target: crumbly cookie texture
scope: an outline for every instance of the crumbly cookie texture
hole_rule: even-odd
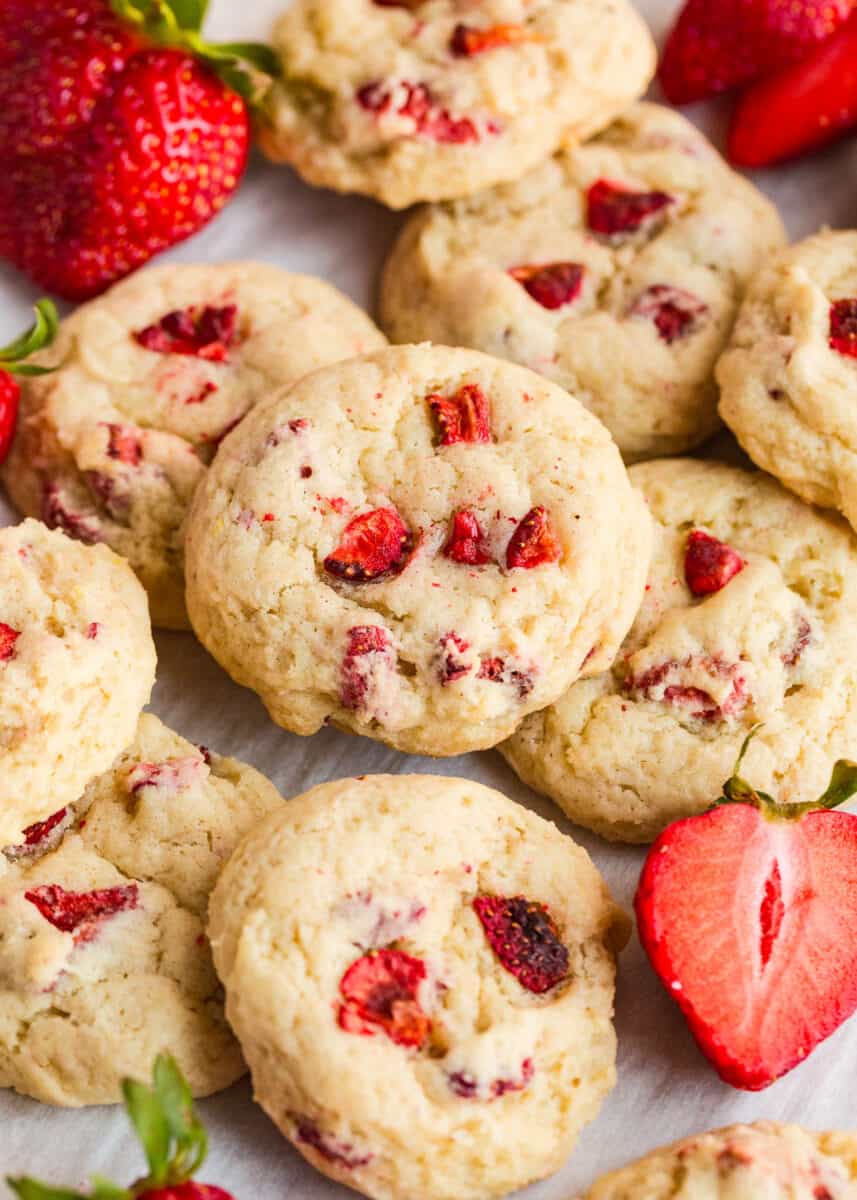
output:
[[[615,954],[627,940],[629,925],[585,852],[548,822],[473,781],[427,776],[373,776],[324,784],[296,799],[249,834],[229,863],[212,896],[210,932],[217,970],[227,990],[227,1013],[250,1065],[256,1097],[282,1131],[318,1170],[378,1199],[473,1200],[505,1194],[558,1169],[614,1082],[615,1038],[612,1023]]]
[[[612,669],[573,686],[558,703],[528,718],[500,749],[524,781],[553,798],[573,820],[611,839],[646,843],[674,819],[703,811],[717,799],[751,727],[761,722],[741,774],[783,801],[810,801],[824,791],[835,759],[854,756],[854,723],[857,718],[857,651],[850,630],[857,599],[857,547],[845,523],[807,507],[764,475],[709,462],[663,460],[635,466],[629,474],[648,500],[655,523],[655,548],[643,605]]]
[[[74,1106],[117,1102],[123,1076],[145,1078],[157,1053],[167,1051],[176,1058],[195,1095],[206,1095],[232,1084],[245,1070],[239,1049],[224,1018],[221,992],[204,932],[208,896],[222,866],[242,836],[283,801],[272,785],[254,769],[186,742],[150,715],[142,716],[134,741],[109,771],[93,782],[77,803],[27,831],[23,841],[0,852],[0,1084],[50,1104]]]
[[[774,207],[749,182],[732,172],[702,135],[679,114],[654,104],[637,104],[591,142],[559,152],[517,182],[466,199],[420,210],[405,226],[385,267],[381,291],[382,325],[395,342],[432,341],[476,348],[530,367],[568,389],[605,423],[628,461],[679,453],[701,443],[718,428],[714,366],[728,339],[747,283],[771,252],[783,244],[786,234]]]
[[[841,511],[857,529],[857,232],[825,231],[781,252],[757,276],[747,294],[729,348],[718,363],[717,376],[721,388],[720,413],[752,459],[806,501]]]
[[[813,1133],[795,1125],[758,1122],[751,1125],[737,1125],[689,1138],[658,1150],[627,1167],[602,1177],[582,1200],[784,1200],[853,1200],[857,1195],[857,1136],[844,1133]]]
[[[551,702],[579,675],[605,669],[629,628],[643,589],[652,533],[645,505],[629,484],[616,448],[603,427],[565,392],[530,372],[471,351],[426,346],[396,348],[320,371],[258,407],[226,441],[192,505],[187,534],[188,607],[197,635],[235,680],[257,691],[278,725],[308,735],[327,721],[411,752],[445,756],[490,746],[509,734],[526,714]]]
[[[63,363],[58,372],[24,382],[17,440],[1,476],[17,508],[86,543],[105,542],[130,561],[149,593],[153,624],[169,628],[187,628],[183,571],[183,523],[189,501],[220,441],[262,397],[323,365],[385,346],[385,339],[362,310],[326,282],[257,263],[230,263],[215,265],[168,265],[139,272],[66,318],[49,357]]]
[[[284,72],[270,94],[267,121],[260,128],[261,147],[273,160],[291,163],[309,182],[342,191],[365,193],[398,210],[419,201],[454,198],[518,177],[563,144],[599,130],[645,91],[655,68],[655,48],[645,23],[626,0],[434,0],[393,4],[388,0],[297,0],[278,21],[272,37]]]
[[[15,842],[26,827],[76,799],[94,776],[106,769],[131,738],[154,682],[156,662],[145,593],[127,564],[105,547],[85,547],[31,519],[0,531],[0,845]]]

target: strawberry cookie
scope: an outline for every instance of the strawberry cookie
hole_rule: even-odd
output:
[[[404,228],[386,266],[381,289],[382,324],[395,342],[430,341],[470,346],[528,366],[568,389],[605,423],[628,461],[684,451],[708,438],[718,427],[714,367],[731,331],[746,284],[767,256],[785,240],[784,228],[773,206],[747,181],[732,172],[695,128],[677,113],[653,104],[638,104],[585,146],[567,148],[515,183],[467,199],[422,210]]]
[[[615,1036],[612,1024],[615,955],[628,938],[628,923],[585,852],[554,826],[480,784],[461,779],[381,775],[327,783],[292,801],[249,834],[224,871],[212,897],[210,931],[216,966],[227,991],[227,1015],[250,1065],[256,1097],[277,1125],[314,1167],[369,1196],[392,1200],[479,1200],[505,1194],[558,1170],[615,1081]]]
[[[731,772],[745,736],[757,723],[763,723],[748,751],[746,772],[757,785],[787,801],[811,801],[823,791],[836,758],[857,757],[857,646],[852,635],[853,613],[857,607],[857,547],[845,523],[808,508],[764,475],[710,462],[663,460],[635,466],[629,474],[648,500],[655,522],[655,549],[644,601],[621,652],[609,671],[575,684],[558,703],[530,717],[500,749],[524,781],[553,798],[573,820],[613,840],[647,842],[672,821],[707,809]]]
[[[76,799],[94,776],[109,767],[118,752],[129,742],[154,683],[156,660],[144,591],[125,562],[105,547],[85,547],[31,519],[0,531],[0,846],[18,840],[24,829]]]
[[[550,704],[577,677],[607,668],[630,625],[644,585],[650,545],[650,520],[605,429],[565,392],[531,372],[472,351],[425,346],[397,348],[323,369],[260,405],[226,441],[194,500],[187,529],[188,608],[199,638],[236,681],[258,692],[276,723],[307,735],[329,722],[410,752],[445,756],[494,745],[531,712]]]
[[[761,1121],[751,1125],[737,1125],[695,1136],[655,1151],[631,1165],[602,1177],[581,1200],[677,1200],[678,1196],[696,1200],[853,1200],[857,1193],[857,1135],[836,1132],[814,1133],[797,1126]]]
[[[361,192],[399,210],[419,201],[449,199],[516,178],[569,141],[577,141],[604,126],[645,91],[655,67],[655,48],[645,23],[625,0],[352,0],[297,0],[277,23],[272,37],[282,65],[282,76],[269,92],[267,118],[260,130],[262,148],[273,160],[291,163],[309,182],[345,192]]]
[[[48,358],[63,365],[49,376],[28,380],[22,387],[18,437],[2,476],[13,501],[23,511],[85,543],[105,542],[130,561],[149,593],[153,624],[170,628],[187,628],[184,600],[182,526],[190,498],[221,440],[260,398],[321,365],[380,348],[386,342],[367,316],[340,292],[319,280],[251,262],[214,265],[170,265],[139,273],[78,310],[64,322]]]
[[[745,299],[728,352],[721,359],[716,372],[721,389],[720,413],[753,461],[807,501],[841,511],[857,529],[857,231],[825,231],[782,252],[758,274]]]
[[[204,933],[207,900],[221,867],[243,835],[282,800],[272,785],[254,769],[187,743],[150,715],[142,716],[133,743],[75,804],[26,830],[19,843],[0,851],[0,1084],[52,1104],[72,1106],[118,1102],[122,1076],[145,1077],[157,1052],[167,1051],[176,1057],[196,1096],[227,1087],[244,1072],[242,1057],[223,1016],[222,998]]]

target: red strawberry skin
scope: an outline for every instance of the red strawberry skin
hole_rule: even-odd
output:
[[[717,593],[747,565],[744,560],[735,550],[702,530],[696,529],[688,535],[684,564],[686,581],[691,592],[698,597]]]
[[[181,1184],[151,1190],[139,1194],[136,1200],[234,1200],[231,1194],[220,1187],[199,1183],[192,1180]]]
[[[739,97],[734,110],[728,138],[727,156],[738,166],[759,167],[774,164],[829,144],[857,125],[857,17],[856,13],[840,30],[801,61],[753,85]]]
[[[835,811],[815,811],[797,821],[770,820],[751,804],[723,804],[705,814],[673,823],[654,843],[644,866],[635,902],[640,938],[655,970],[681,1010],[701,1050],[728,1084],[753,1091],[765,1088],[794,1067],[857,1010],[857,816]]]
[[[536,506],[523,517],[511,537],[506,552],[506,565],[509,570],[517,568],[530,569],[558,561],[562,554],[562,548],[553,531],[547,510],[542,506]]]
[[[406,566],[413,548],[413,536],[394,507],[385,507],[358,515],[344,528],[339,545],[324,561],[324,568],[329,574],[352,583],[366,583],[400,573]]]
[[[749,82],[805,58],[815,46],[836,31],[853,9],[853,0],[740,0],[688,0],[667,40],[659,70],[659,79],[665,95],[673,104],[687,104]]]
[[[20,395],[20,388],[16,379],[6,371],[0,370],[0,465],[4,462],[10,452],[17,424]]]
[[[555,262],[541,266],[525,265],[511,268],[508,273],[522,285],[529,295],[544,308],[553,311],[573,302],[582,292],[584,269],[582,265],[574,262]]]

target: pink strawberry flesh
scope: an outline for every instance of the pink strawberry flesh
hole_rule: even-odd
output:
[[[857,299],[841,299],[832,303],[830,309],[829,344],[832,349],[845,356],[857,358]]]
[[[701,530],[694,530],[688,535],[684,566],[686,582],[691,592],[696,596],[705,596],[718,592],[743,570],[746,564],[744,559],[731,547]]]
[[[475,514],[470,509],[459,509],[453,515],[447,540],[442,551],[443,555],[455,562],[468,565],[484,565],[492,561],[491,553],[486,544],[483,531]]]
[[[324,568],[329,574],[352,583],[367,583],[400,573],[406,566],[413,548],[413,536],[394,507],[385,507],[361,514],[348,523],[335,550],[324,559]]]
[[[489,400],[479,385],[464,385],[450,397],[435,393],[429,396],[427,402],[434,418],[440,435],[440,445],[447,446],[460,443],[489,443],[492,438]]]
[[[175,354],[198,357],[208,361],[223,362],[227,361],[229,348],[235,343],[237,335],[237,305],[231,304],[222,306],[208,306],[172,311],[153,324],[133,334],[135,340],[146,349],[163,354]]]
[[[530,569],[558,561],[561,557],[562,552],[560,544],[553,531],[547,511],[543,506],[536,506],[523,517],[511,537],[506,552],[506,564],[509,569],[521,568]]]
[[[398,950],[384,949],[363,956],[352,963],[340,981],[340,991],[343,1001],[339,1009],[338,1020],[340,1027],[348,1032],[368,1036],[383,1033],[399,1046],[421,1048],[429,1035],[431,1023],[421,1007],[417,993],[427,974],[425,964],[419,959]]]
[[[648,319],[654,324],[661,339],[670,345],[691,335],[709,311],[708,306],[691,293],[669,285],[653,285],[638,298],[629,311],[629,315]]]
[[[15,657],[15,647],[21,633],[5,623],[0,622],[0,662],[5,662],[10,660]]]
[[[546,906],[529,900],[523,896],[507,897],[492,895],[479,895],[472,904],[489,944],[502,965],[527,990],[536,994],[542,994],[550,990],[566,978],[569,970],[569,954],[560,937],[555,923]]]
[[[797,1065],[857,1009],[857,816],[835,811],[817,811],[793,821],[767,819],[753,804],[724,804],[703,815],[675,822],[656,840],[645,863],[635,901],[640,938],[657,974],[681,1009],[700,1048],[726,1082],[748,1090],[763,1089]]]
[[[511,277],[521,284],[530,296],[545,309],[556,310],[573,302],[582,292],[584,269],[582,265],[574,262],[556,262],[540,266],[526,265],[511,268],[508,273]]]
[[[25,893],[25,898],[37,908],[46,921],[62,932],[73,933],[76,944],[86,942],[93,938],[100,923],[115,914],[138,908],[138,885],[132,884],[87,892],[69,892],[57,884],[39,886]]]
[[[662,191],[637,191],[622,184],[600,178],[587,192],[587,220],[590,230],[596,233],[609,236],[635,233],[663,214],[675,203],[674,197]]]

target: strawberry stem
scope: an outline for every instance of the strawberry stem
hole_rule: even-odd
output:
[[[779,802],[767,793],[757,790],[739,775],[740,768],[752,741],[762,726],[759,724],[752,728],[742,744],[732,776],[724,785],[722,798],[716,802],[714,807],[724,804],[748,804],[757,808],[767,819],[774,820],[797,821],[809,813],[837,808],[850,799],[857,791],[857,763],[843,759],[837,761],[833,768],[829,785],[819,800],[804,802]]]
[[[23,361],[33,354],[50,345],[55,338],[59,322],[56,307],[50,299],[42,298],[34,305],[35,319],[34,324],[23,334],[8,345],[0,349],[0,369],[10,374],[33,376],[46,374],[56,369],[28,364]]]

